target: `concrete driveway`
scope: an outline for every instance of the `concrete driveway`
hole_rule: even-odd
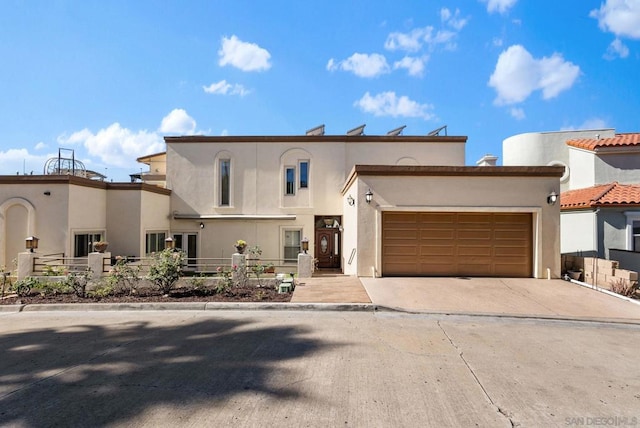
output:
[[[360,278],[363,285],[371,301],[375,305],[413,312],[432,313],[505,315],[531,317],[574,319],[610,320],[640,322],[640,304],[626,301],[567,281],[557,280],[490,278]]]

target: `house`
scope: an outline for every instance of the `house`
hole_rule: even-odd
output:
[[[523,163],[545,165],[565,165],[566,169],[561,181],[560,205],[561,209],[561,250],[563,254],[583,255],[618,260],[622,268],[640,271],[640,178],[640,133],[617,134],[611,129],[594,130],[523,134],[510,137],[503,142],[504,156],[503,165],[513,165]]]
[[[466,136],[408,136],[396,131],[385,135],[365,135],[360,127],[343,135],[325,135],[323,126],[297,136],[195,136],[165,137],[166,152],[137,159],[148,166],[150,171],[132,175],[132,183],[108,183],[76,177],[35,176],[2,177],[8,183],[15,180],[14,187],[0,186],[0,215],[14,223],[19,216],[26,219],[11,237],[0,241],[6,260],[22,249],[25,236],[40,235],[40,251],[50,253],[81,254],[87,240],[108,239],[112,254],[143,256],[161,248],[169,236],[187,254],[187,264],[197,264],[199,259],[230,259],[235,240],[242,239],[261,248],[263,258],[294,269],[303,238],[309,240],[309,252],[317,261],[318,267],[357,276],[423,275],[560,277],[559,207],[550,196],[560,191],[559,180],[565,170],[558,166],[464,166]],[[51,187],[56,179],[61,181],[59,189]],[[2,231],[12,230],[5,219]],[[55,226],[46,222],[56,216]]]

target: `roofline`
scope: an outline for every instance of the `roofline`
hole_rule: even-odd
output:
[[[440,176],[481,177],[562,177],[564,170],[564,166],[422,166],[384,165],[355,165],[352,169],[342,189],[343,194],[356,178],[358,176]]]
[[[151,158],[160,156],[165,155],[166,157],[166,151],[162,151],[164,152],[160,152],[143,156],[137,158],[136,161],[142,163],[146,163],[143,161],[147,160],[151,160]]]
[[[171,195],[172,190],[145,183],[111,182],[93,180],[81,177],[69,175],[0,175],[0,185],[19,184],[63,184],[108,190],[138,190],[167,195]]]
[[[268,136],[259,135],[255,136],[164,136],[165,143],[209,143],[220,142],[243,143],[286,143],[293,142],[297,143],[304,142],[329,142],[352,143],[396,142],[413,143],[466,143],[468,136],[407,136],[401,135],[397,136],[379,135],[302,135]]]

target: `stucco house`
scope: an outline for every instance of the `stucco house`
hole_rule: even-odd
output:
[[[611,129],[520,134],[503,141],[504,165],[514,165],[523,163],[545,165],[566,165],[566,171],[562,178],[560,199],[561,213],[561,253],[597,257],[618,260],[625,269],[640,270],[640,133],[617,134]]]
[[[309,241],[309,252],[317,261],[317,267],[359,276],[430,275],[560,277],[559,206],[548,196],[558,192],[564,168],[557,166],[464,166],[466,136],[365,135],[362,130],[344,135],[327,135],[318,127],[302,136],[195,136],[165,137],[166,152],[140,158],[150,171],[132,175],[132,183],[107,183],[72,177],[45,197],[49,176],[13,177],[17,187],[0,186],[0,216],[15,218],[24,215],[26,221],[11,238],[0,241],[6,260],[24,243],[24,236],[39,234],[42,252],[75,254],[80,235],[97,235],[109,241],[112,254],[143,255],[160,248],[166,236],[187,252],[187,262],[195,264],[199,258],[230,258],[235,240],[241,239],[261,247],[263,259],[275,259],[294,269],[303,238]],[[60,217],[56,235],[48,233],[47,218]],[[28,179],[38,182],[36,187],[28,187]]]

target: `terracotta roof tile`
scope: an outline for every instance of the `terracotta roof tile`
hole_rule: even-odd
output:
[[[593,139],[575,139],[567,140],[566,144],[573,147],[594,151],[600,148],[621,147],[640,147],[640,133],[629,133],[625,134],[617,134],[613,137],[609,138]]]
[[[573,209],[608,206],[640,206],[640,185],[625,185],[616,182],[582,189],[571,190],[560,194],[560,203],[561,209]]]

